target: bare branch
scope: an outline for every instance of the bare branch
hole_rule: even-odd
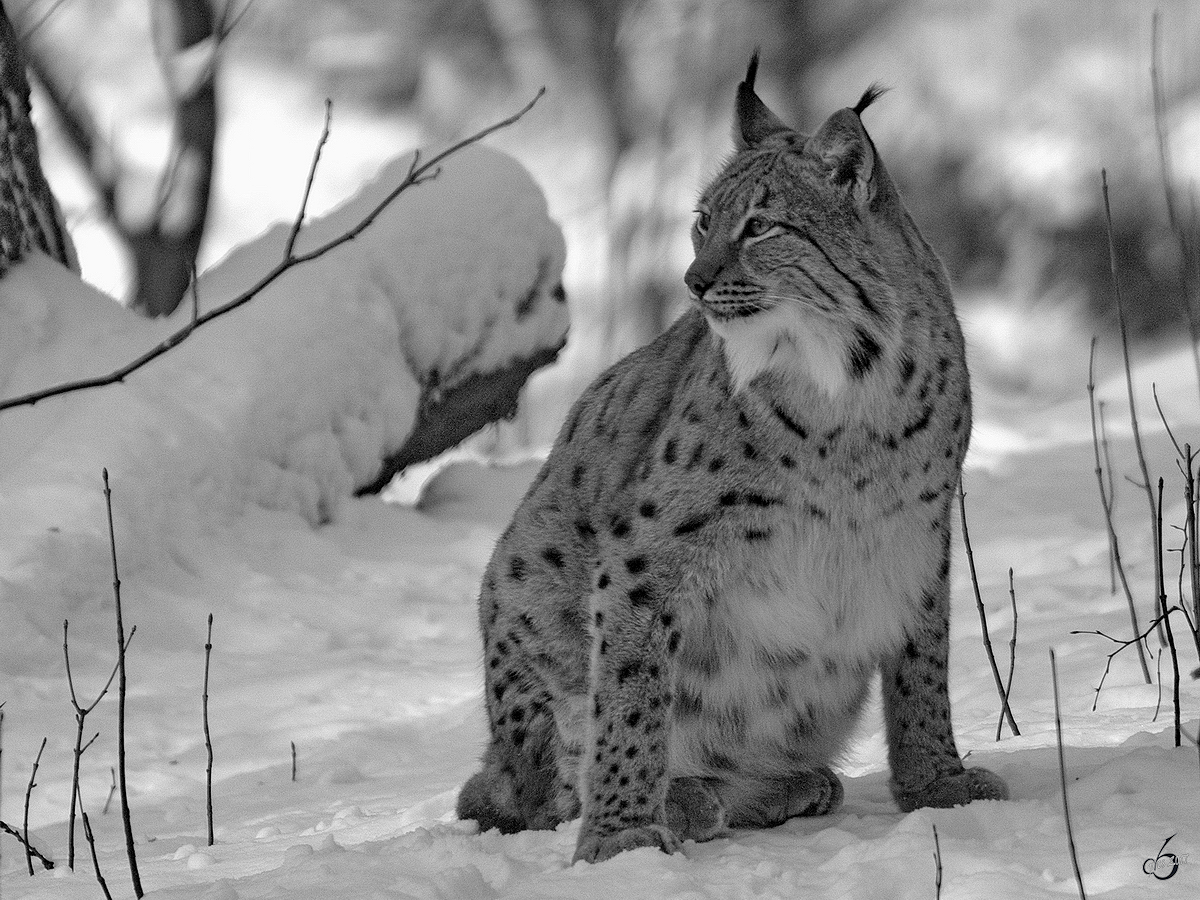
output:
[[[1087,900],[1077,856],[1071,822],[1067,791],[1067,784],[1063,743],[1056,660],[1054,651],[1051,647],[1049,651],[1051,664],[1055,714],[1056,738],[1059,762],[1060,784],[1070,859],[1081,900]]]
[[[212,633],[213,615],[209,612],[207,622],[208,631],[205,647],[205,658],[202,701],[203,732],[207,754],[206,788],[207,836],[209,846],[214,846],[214,839],[212,785],[213,757],[213,750],[209,725],[208,709],[209,695],[208,691],[210,662],[212,647]]]
[[[1149,508],[1151,535],[1151,548],[1154,554],[1154,585],[1162,581],[1162,558],[1156,552],[1161,545],[1155,523],[1157,515],[1152,485],[1144,452],[1137,415],[1136,402],[1133,390],[1127,328],[1122,295],[1119,282],[1106,169],[1101,169],[1101,181],[1106,228],[1108,241],[1110,272],[1117,309],[1131,422],[1136,453]],[[1156,597],[1155,602],[1159,616],[1164,610],[1158,606]],[[1165,636],[1160,632],[1160,645],[1165,643]]]
[[[229,36],[237,27],[241,21],[254,5],[255,0],[247,0],[236,14],[231,17],[230,13],[234,5],[234,0],[229,0],[222,9],[215,28],[215,33],[223,39]]]
[[[140,900],[144,896],[136,859],[127,789],[125,759],[125,710],[127,683],[125,662],[127,642],[124,634],[117,557],[108,471],[104,469],[102,474],[110,540],[118,651],[118,687],[117,748],[120,796],[126,848],[132,883],[136,897]]]
[[[36,48],[31,47],[27,57],[28,69],[40,84],[53,109],[63,133],[83,163],[82,167],[98,197],[107,217],[117,223],[116,194],[120,176],[120,167],[114,150],[110,142],[106,141],[88,109],[80,98],[79,92],[66,90],[61,87]]]
[[[1136,607],[1120,555],[1120,546],[1113,519],[1111,468],[1109,485],[1106,489],[1097,428],[1097,406],[1095,398],[1094,363],[1097,339],[1093,336],[1090,348],[1087,389],[1088,393],[1096,477],[1106,525],[1110,557],[1125,594],[1131,622],[1132,634],[1137,635],[1140,629]],[[1143,647],[1139,639],[1137,646],[1139,660],[1146,685],[1152,683]]]
[[[0,411],[18,406],[31,405],[52,397],[121,382],[131,374],[186,340],[196,329],[243,306],[294,266],[317,259],[358,236],[406,189],[435,177],[436,172],[429,171],[440,161],[502,128],[512,125],[531,109],[544,92],[544,87],[533,99],[514,115],[481,130],[441,152],[423,165],[410,167],[409,174],[351,229],[306,253],[284,258],[249,288],[235,298],[201,315],[137,358],[105,375],[68,382],[0,401]]]
[[[20,23],[22,27],[18,40],[22,45],[27,44],[30,37],[37,32],[67,0],[53,0],[50,4],[35,21],[27,25]],[[30,8],[27,5],[25,9]]]
[[[1180,673],[1175,641],[1169,615],[1164,617],[1164,622],[1173,668],[1173,691],[1174,731],[1175,747],[1181,747]],[[1160,477],[1158,481],[1157,504],[1157,532],[1161,543],[1162,538],[1162,516],[1164,479]],[[1159,607],[1165,609],[1167,602],[1165,584],[1160,573],[1160,578],[1157,585],[1159,597]],[[1161,557],[1162,551],[1161,544],[1156,550]]]
[[[1178,244],[1181,284],[1184,294],[1183,302],[1185,318],[1189,329],[1190,346],[1199,389],[1200,387],[1200,327],[1195,308],[1195,274],[1192,269],[1193,257],[1186,231],[1177,210],[1171,182],[1171,165],[1168,148],[1165,119],[1165,101],[1160,64],[1160,11],[1156,9],[1152,16],[1151,53],[1151,80],[1153,117],[1161,179],[1170,228]]]
[[[1010,656],[1010,664],[1004,690],[1004,695],[1010,698],[1013,678],[1015,671],[1015,663],[1017,642],[1018,612],[1015,593],[1014,574],[1013,568],[1011,566],[1008,571],[1009,577],[1009,590],[1013,621],[1012,630],[1009,644]],[[1004,718],[1002,710],[997,722],[996,741],[1000,740]]]
[[[940,900],[943,877],[943,867],[940,847],[940,843],[936,827],[936,823],[932,825],[934,844],[935,876],[935,900]]]
[[[68,867],[74,871],[75,853],[75,826],[79,785],[80,760],[83,753],[98,736],[92,738],[85,746],[82,742],[86,717],[95,709],[107,692],[118,672],[120,661],[115,664],[105,684],[93,702],[85,709],[78,701],[73,680],[69,650],[68,635],[69,621],[64,619],[63,636],[63,650],[71,702],[74,709],[77,727],[73,755],[71,800],[68,819]],[[137,628],[133,626],[125,643],[126,650]]]
[[[977,609],[980,620],[984,644],[1002,706],[1002,713],[1014,735],[1019,736],[1020,732],[1010,707],[1008,696],[1000,675],[990,640],[984,605],[981,598],[967,523],[965,500],[965,493],[960,480],[959,489],[959,498],[962,529]]]
[[[299,211],[293,223],[285,248],[284,259],[291,259],[296,241],[303,225],[311,190],[323,148],[329,137],[331,125],[332,103],[331,98],[326,98],[324,109],[324,122],[321,134],[313,154],[304,189]]]
[[[106,900],[113,900],[101,871],[95,845],[94,836],[87,813],[81,810],[84,831],[87,842],[89,846],[93,862],[94,870],[97,880],[102,889]]]
[[[32,793],[36,783],[35,779],[42,755],[47,743],[47,738],[44,736],[34,761],[31,772],[25,796],[23,826],[22,831],[26,854],[26,858],[29,876],[34,876],[32,847],[29,841],[29,810]]]
[[[20,831],[2,820],[0,820],[0,830],[10,835],[21,843],[26,852],[31,853],[36,857],[46,870],[54,869],[54,861],[46,857],[35,847],[27,843],[25,838]]]

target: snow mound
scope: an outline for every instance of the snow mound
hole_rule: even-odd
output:
[[[354,239],[285,273],[242,308],[199,329],[184,343],[119,384],[0,412],[0,573],[0,658],[22,643],[18,617],[45,638],[76,608],[98,594],[108,544],[100,476],[105,467],[112,476],[117,537],[124,569],[132,573],[166,558],[188,572],[195,547],[253,509],[275,511],[315,525],[335,520],[340,502],[378,472],[381,459],[401,447],[416,422],[422,397],[564,341],[568,318],[560,281],[566,246],[538,188],[519,163],[497,151],[473,145],[446,160],[435,178],[406,190]],[[168,320],[150,322],[126,310],[46,258],[36,256],[15,267],[0,284],[0,397],[11,397],[74,378],[101,375],[144,352],[189,320],[189,301]],[[281,261],[291,225],[279,225],[228,256],[198,281],[199,308],[207,311],[245,292]],[[405,178],[412,158],[390,162],[355,198],[305,226],[295,247],[301,255],[348,231]]]

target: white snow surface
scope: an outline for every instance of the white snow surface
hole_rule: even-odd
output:
[[[0,889],[8,900],[67,900],[100,896],[80,829],[75,872],[65,866],[73,719],[63,661],[62,621],[69,618],[72,671],[82,704],[90,704],[115,663],[116,630],[100,467],[110,469],[125,624],[138,627],[130,647],[127,743],[130,802],[142,882],[152,898],[265,898],[934,898],[933,826],[938,827],[945,898],[1076,897],[1061,803],[1048,647],[1058,651],[1066,766],[1075,842],[1089,897],[1200,897],[1200,761],[1194,744],[1172,747],[1169,659],[1160,659],[1167,689],[1143,685],[1133,652],[1120,653],[1092,711],[1110,643],[1077,628],[1128,634],[1125,600],[1110,593],[1106,542],[1093,475],[1083,370],[1062,372],[1079,390],[1050,405],[981,395],[975,452],[965,478],[974,552],[994,646],[1004,669],[1011,624],[1006,569],[1015,567],[1020,627],[1012,702],[1022,735],[994,740],[998,705],[960,545],[955,559],[951,691],[960,750],[1009,780],[1012,800],[901,814],[890,799],[878,701],[865,713],[856,746],[840,765],[847,801],[836,814],[686,845],[674,856],[639,849],[598,865],[570,864],[578,824],[502,837],[453,818],[454,797],[485,743],[475,596],[489,552],[537,467],[458,463],[434,479],[417,509],[350,495],[349,486],[411,427],[418,377],[436,368],[447,379],[489,332],[480,368],[554,340],[565,323],[557,306],[538,296],[547,318],[514,323],[496,314],[537,280],[549,291],[561,262],[562,244],[527,178],[507,159],[480,149],[401,199],[414,205],[323,264],[295,271],[268,292],[119,385],[0,414],[0,701],[4,701],[1,819],[19,825],[30,768],[43,736],[48,739],[29,808],[33,839],[58,865],[29,878],[17,842],[1,836]],[[6,397],[71,376],[101,372],[149,345],[173,325],[137,321],[44,260],[31,260],[0,282],[0,392]],[[132,896],[116,804],[102,815],[115,757],[116,702],[112,690],[87,719],[81,795],[96,829],[100,866],[115,897]],[[1146,361],[1134,374],[1144,394],[1153,380],[1177,435],[1189,440],[1200,422],[1188,354]],[[1149,560],[1144,497],[1118,477],[1118,530],[1146,620]],[[276,260],[286,229],[276,230],[202,279],[201,305],[219,303]],[[214,614],[209,710],[214,757],[215,845],[206,847],[201,705],[206,616]],[[1168,441],[1141,397],[1152,470],[1168,477],[1166,520],[1181,523],[1183,508]],[[1135,471],[1119,374],[1102,382],[1118,476]],[[1143,870],[1167,839],[1180,864],[1171,879],[1157,880]],[[1184,675],[1181,704],[1186,732],[1196,735],[1200,690]],[[1191,639],[1176,625],[1183,667],[1196,665]],[[1064,346],[1062,357],[1036,360],[1042,369],[1079,362]],[[482,251],[507,241],[512,255]]]

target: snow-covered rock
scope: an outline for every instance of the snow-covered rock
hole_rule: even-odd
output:
[[[415,423],[422,389],[442,389],[564,341],[568,318],[560,281],[566,251],[559,227],[549,219],[541,192],[521,165],[501,152],[473,145],[445,160],[437,177],[405,190],[356,238],[283,274],[246,305],[198,329],[188,340],[120,383],[0,412],[0,664],[30,624],[44,639],[93,591],[95,568],[108,554],[100,470],[110,470],[121,560],[129,573],[169,558],[188,571],[190,552],[207,533],[227,529],[249,509],[277,511],[315,525],[333,520],[340,502],[378,472],[381,459],[401,446]],[[167,321],[148,321],[122,308],[43,256],[18,264],[0,283],[0,397],[12,397],[69,379],[101,375],[148,350],[192,316],[189,300]],[[280,224],[220,262],[198,281],[199,309],[206,312],[249,289],[282,260],[291,224]],[[295,251],[302,255],[351,229],[406,176],[411,157],[390,162],[356,197],[303,227]]]

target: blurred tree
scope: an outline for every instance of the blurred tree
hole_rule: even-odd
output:
[[[51,191],[41,168],[36,134],[31,121],[30,89],[25,70],[25,61],[13,27],[4,9],[0,5],[0,277],[14,263],[34,249],[41,250],[65,265],[77,269],[73,248]]]
[[[78,92],[66,85],[61,63],[64,53],[44,40],[28,40],[29,66],[44,88],[70,142],[82,160],[106,214],[134,259],[134,281],[131,306],[149,316],[167,315],[178,307],[191,281],[204,230],[213,180],[218,114],[215,82],[221,44],[235,23],[232,0],[215,16],[207,0],[149,0],[155,49],[174,113],[174,138],[169,158],[159,177],[151,208],[133,209],[122,181],[129,178]]]
[[[782,101],[779,112],[799,128],[809,123],[812,71],[856,41],[897,4],[880,1],[820,3],[815,0],[483,0],[513,82],[525,92],[556,74],[555,82],[577,84],[590,96],[604,144],[603,180],[608,214],[608,275],[613,351],[618,354],[647,342],[667,326],[683,301],[683,291],[667,264],[671,247],[686,230],[686,211],[678,208],[678,199],[694,193],[697,186],[674,183],[680,174],[670,157],[671,148],[694,146],[711,133],[714,121],[727,122],[734,88],[754,47],[760,47]],[[698,175],[695,154],[685,175]]]

